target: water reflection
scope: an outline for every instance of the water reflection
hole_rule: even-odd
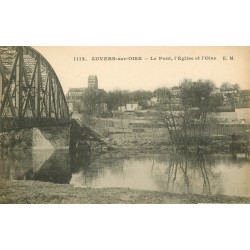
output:
[[[30,169],[30,170],[26,175],[26,179],[29,180],[37,180],[47,182],[59,183],[61,184],[65,183],[69,183],[70,180],[72,175],[70,168],[70,158],[68,153],[63,151],[54,151],[52,155],[51,155],[49,159],[45,160],[39,170],[35,171],[34,169]],[[33,155],[33,159],[37,157]]]
[[[213,182],[219,183],[219,176],[213,175],[212,170],[211,172],[211,167],[214,163],[214,159],[209,154],[205,160],[204,154],[189,155],[185,154],[182,155],[170,154],[169,162],[165,171],[164,175],[166,179],[166,191],[171,192],[192,193],[196,190],[200,190],[199,193],[206,194],[211,194],[211,190],[210,179],[213,179]]]
[[[122,187],[147,190],[155,190],[174,193],[219,194],[223,194],[241,196],[250,196],[250,185],[247,184],[250,177],[250,173],[249,158],[242,154],[233,155],[225,154],[177,154],[171,153],[153,154],[109,153],[96,155],[92,155],[89,151],[81,154],[69,154],[68,151],[34,151],[32,152],[4,152],[0,153],[0,178],[12,180],[18,179],[35,180],[58,183],[71,184],[75,186],[88,187]]]

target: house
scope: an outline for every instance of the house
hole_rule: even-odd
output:
[[[125,114],[134,114],[135,112],[136,111],[142,109],[142,106],[139,106],[138,102],[132,101],[128,102],[125,106],[120,106],[118,107],[118,111],[119,111]]]
[[[250,90],[239,90],[237,96],[235,97],[236,101],[236,108],[250,108]]]
[[[83,100],[85,91],[85,88],[70,88],[66,96],[66,98],[68,105],[69,111],[70,113],[75,112],[83,112],[84,106]]]
[[[74,107],[73,102],[69,101],[67,101],[68,109],[69,109],[69,113],[73,113],[74,109]]]
[[[122,113],[126,110],[126,106],[119,106],[118,109],[118,111],[121,111]]]
[[[175,86],[171,88],[171,92],[174,97],[179,97],[181,93],[181,90],[179,86]]]
[[[147,106],[154,106],[159,103],[158,98],[156,97],[151,97],[153,98],[149,98],[151,99],[147,101]]]
[[[85,88],[70,88],[66,96],[68,100],[69,99],[73,99],[75,100],[83,98],[85,90]]]
[[[237,116],[237,120],[242,123],[250,123],[250,108],[237,108],[236,107],[235,112]]]
[[[132,101],[126,104],[126,111],[134,111],[138,109],[139,107],[139,106],[138,102]]]

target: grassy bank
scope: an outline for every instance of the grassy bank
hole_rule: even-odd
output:
[[[74,187],[70,185],[48,183],[44,182],[26,181],[6,181],[0,180],[0,204],[67,204],[125,204],[172,204],[215,203],[250,203],[250,198],[236,197],[221,195],[204,195],[182,194],[175,194],[152,191],[133,190],[124,188],[102,188],[104,189]]]
[[[170,152],[177,150],[175,146],[170,144],[168,141],[156,140],[146,140],[142,138],[137,139],[117,138],[114,138],[110,139],[106,139],[106,141],[109,146],[112,150],[121,151],[127,150],[133,152],[158,152],[172,151]],[[213,152],[231,152],[230,149],[230,142],[226,141],[222,142],[215,142],[211,145],[209,145],[199,146],[200,152],[208,153],[208,152],[212,153]],[[188,145],[186,150],[190,152],[197,152],[197,146],[195,145]],[[183,150],[184,149],[184,145],[178,149]]]

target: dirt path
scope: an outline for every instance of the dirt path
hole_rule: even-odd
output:
[[[116,204],[120,203],[125,204],[174,204],[183,203],[181,204],[195,203],[250,203],[250,198],[234,197],[222,195],[211,196],[201,195],[192,195],[174,194],[150,191],[144,191],[119,188],[105,188],[101,189],[91,188],[84,188],[74,187],[70,185],[30,181],[6,181],[0,180],[0,203],[3,204],[64,204]]]

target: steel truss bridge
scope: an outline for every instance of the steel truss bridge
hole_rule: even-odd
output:
[[[0,132],[8,131],[16,129],[44,126],[66,124],[70,122],[70,118],[67,103],[59,80],[55,72],[49,63],[41,54],[31,47],[22,46],[10,47],[10,46],[0,47]]]

